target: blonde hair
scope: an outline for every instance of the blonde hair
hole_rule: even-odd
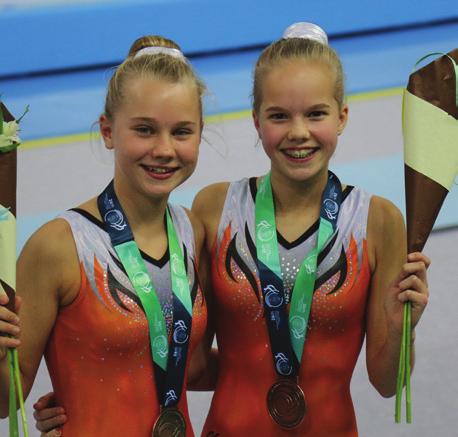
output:
[[[273,68],[286,61],[293,60],[308,60],[320,62],[327,66],[334,73],[335,81],[334,96],[341,110],[344,103],[344,82],[342,65],[338,56],[334,50],[329,46],[312,39],[298,38],[294,37],[279,40],[271,44],[265,48],[259,57],[254,70],[254,74],[252,100],[254,112],[258,113],[262,102],[262,89],[263,81],[266,76]]]
[[[126,83],[133,79],[141,77],[152,77],[166,80],[172,83],[178,83],[183,81],[190,80],[196,88],[200,111],[202,121],[202,97],[206,89],[204,84],[198,77],[191,66],[184,57],[178,57],[165,53],[143,54],[140,56],[135,56],[141,49],[149,47],[161,47],[175,49],[181,51],[179,46],[171,40],[155,35],[139,37],[132,45],[127,57],[122,64],[118,66],[109,81],[105,103],[104,113],[109,119],[113,119],[113,117],[123,100]]]

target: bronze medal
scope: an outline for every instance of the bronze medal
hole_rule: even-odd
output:
[[[292,379],[282,378],[272,385],[267,395],[267,405],[269,413],[273,420],[281,427],[287,429],[291,429],[297,427],[302,421],[305,415],[306,411],[305,397],[303,392],[299,385]]]
[[[184,418],[181,412],[176,408],[170,407],[172,408],[163,408],[159,416],[154,425],[153,430],[153,437],[184,437],[186,434],[186,423]]]

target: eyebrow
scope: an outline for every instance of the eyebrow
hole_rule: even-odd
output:
[[[268,108],[267,107],[266,112],[279,112],[286,111],[285,109],[278,106],[273,106]]]
[[[324,103],[319,103],[308,108],[307,110],[309,110],[326,109],[332,107],[328,104]],[[268,108],[264,111],[269,112],[288,112],[288,110],[284,108],[277,106],[273,106]]]
[[[131,121],[135,122],[139,122],[154,123],[158,121],[154,118],[146,117],[133,117],[132,116]],[[197,125],[197,123],[193,121],[188,121],[184,120],[186,121],[180,121],[175,124],[175,126],[195,125]]]

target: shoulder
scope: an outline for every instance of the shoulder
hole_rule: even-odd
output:
[[[216,210],[222,210],[230,183],[228,182],[219,182],[205,187],[200,191],[196,195],[192,206],[192,210],[199,216],[205,216],[205,213],[210,213],[210,214]]]
[[[30,252],[40,256],[45,260],[58,260],[67,253],[69,248],[74,246],[73,234],[69,224],[65,219],[57,218],[43,225],[30,237],[25,246],[23,252],[25,253]]]
[[[48,290],[56,291],[59,295],[63,304],[65,297],[72,293],[78,288],[80,279],[78,255],[70,226],[66,220],[57,218],[41,226],[30,238],[25,245],[18,260],[18,279],[23,278],[26,283],[31,282],[38,285],[41,281],[46,282]]]
[[[222,212],[230,182],[222,182],[207,186],[197,193],[192,206],[192,210],[202,221],[205,227],[214,222],[218,222]]]
[[[220,183],[212,184],[202,189],[195,197],[192,207],[192,211],[199,219],[203,225],[205,233],[207,249],[210,250],[217,233],[219,223],[223,209],[230,182],[222,182]]]
[[[390,229],[395,230],[404,227],[404,219],[400,210],[390,201],[384,198],[377,196],[372,196],[370,202],[369,208],[368,225],[369,230],[375,231],[381,229],[388,230]]]
[[[384,198],[377,196],[372,196],[369,208],[367,234],[368,247],[370,256],[372,255],[371,266],[375,267],[378,259],[387,254],[394,248],[398,250],[403,248],[405,244],[405,227],[403,215],[399,209],[390,201]]]

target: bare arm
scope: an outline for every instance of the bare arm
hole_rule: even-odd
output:
[[[430,262],[427,257],[419,253],[411,254],[407,257],[405,226],[400,212],[394,205],[385,199],[374,197],[371,201],[368,224],[368,245],[371,268],[373,273],[371,283],[367,317],[367,333],[366,362],[370,381],[382,396],[389,397],[394,395],[396,391],[396,383],[403,322],[403,303],[409,299],[412,303],[412,331],[420,319],[428,299],[428,290],[426,274],[426,270]]]
[[[200,255],[199,274],[205,295],[208,313],[208,319],[206,333],[203,341],[196,349],[193,355],[193,360],[191,363],[190,376],[192,371],[192,378],[190,377],[188,381],[188,390],[214,390],[218,376],[218,351],[212,347],[215,331],[215,315],[214,302],[211,284],[211,275],[210,271],[211,265],[210,260],[226,195],[228,183],[218,183],[205,188],[198,193],[193,203],[192,211],[203,225],[204,232],[203,247]]]
[[[20,335],[20,343],[18,350],[25,398],[29,394],[42,356],[49,336],[55,321],[59,307],[71,294],[74,290],[78,289],[79,271],[75,249],[69,226],[62,220],[54,220],[41,228],[30,238],[19,257],[17,265],[17,295],[21,298],[22,302],[19,315],[21,328]],[[3,418],[8,414],[8,390],[9,381],[6,360],[0,361],[0,413]],[[78,269],[77,274],[74,267]]]

